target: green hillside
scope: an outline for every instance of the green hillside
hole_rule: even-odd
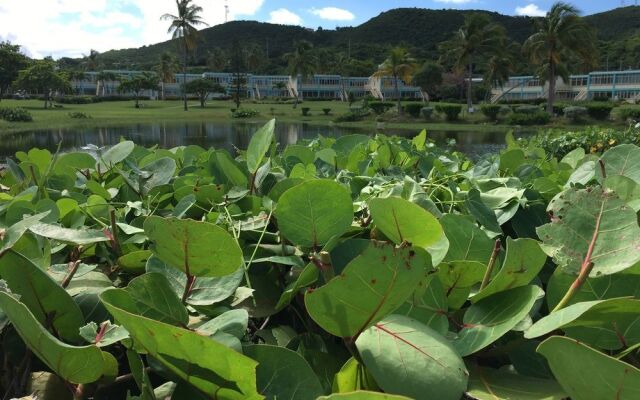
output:
[[[283,73],[285,69],[282,55],[291,50],[294,42],[303,39],[312,42],[323,59],[329,59],[334,55],[341,52],[350,54],[353,59],[359,60],[348,68],[350,73],[359,74],[369,71],[384,58],[386,48],[397,45],[404,45],[410,48],[415,57],[422,60],[438,58],[437,45],[448,38],[462,23],[465,15],[472,12],[486,13],[505,27],[511,39],[521,44],[532,31],[533,18],[508,16],[497,13],[478,10],[440,10],[413,8],[400,8],[385,12],[356,27],[339,28],[335,30],[314,30],[301,27],[277,25],[252,21],[235,21],[202,30],[199,47],[192,56],[191,64],[205,68],[208,53],[216,48],[229,51],[234,38],[255,53],[259,60],[252,68],[258,73]],[[640,62],[640,52],[632,53],[640,39],[640,6],[629,6],[585,17],[587,21],[597,30],[602,49],[600,67],[604,68],[608,56],[612,65],[621,65],[625,68],[633,67]],[[162,52],[175,50],[175,44],[173,40],[136,49],[113,50],[99,55],[99,62],[106,68],[122,68],[143,69],[152,67]],[[334,72],[328,64],[318,72]]]

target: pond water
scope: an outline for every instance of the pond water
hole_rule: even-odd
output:
[[[257,123],[217,122],[190,122],[184,123],[158,122],[114,127],[94,128],[64,128],[0,135],[0,162],[20,151],[25,151],[33,147],[44,148],[55,151],[59,142],[63,151],[78,149],[86,145],[108,146],[117,143],[123,137],[143,146],[158,145],[165,148],[188,145],[197,145],[207,148],[211,147],[228,149],[233,152],[235,148],[246,149],[253,133],[263,124]],[[397,135],[411,138],[419,133],[413,130],[395,130],[373,131],[369,129],[321,126],[302,123],[277,123],[276,128],[276,138],[281,147],[305,139],[312,139],[320,135],[334,137],[350,134],[369,134],[382,133],[390,135]],[[489,153],[495,153],[505,146],[505,132],[430,132],[428,136],[440,144],[445,144],[454,138],[456,148],[473,158]]]

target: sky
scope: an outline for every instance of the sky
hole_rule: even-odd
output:
[[[47,56],[60,57],[81,57],[93,49],[103,52],[112,49],[130,48],[157,43],[171,38],[167,32],[168,22],[159,20],[162,14],[175,12],[175,0],[0,0],[0,41],[7,40],[23,46],[23,51],[31,57],[40,58]],[[229,8],[228,20],[251,20],[316,28],[333,29],[340,26],[356,26],[389,9],[401,7],[476,9],[492,10],[509,15],[524,15],[537,16],[544,15],[554,0],[313,0],[226,0]],[[225,0],[195,0],[203,9],[202,18],[210,26],[225,22]],[[582,0],[574,1],[585,15],[605,11],[625,4],[632,5],[636,0]]]

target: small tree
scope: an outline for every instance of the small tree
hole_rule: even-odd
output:
[[[201,107],[201,108],[205,108],[206,101],[211,93],[226,93],[225,89],[220,85],[216,83],[209,79],[202,78],[191,81],[187,84],[185,89],[187,93],[193,93],[198,95]]]
[[[159,77],[157,75],[145,72],[141,75],[133,76],[135,77],[122,81],[119,86],[117,90],[121,93],[133,93],[135,101],[135,108],[139,108],[139,98],[144,90],[155,90],[158,88],[160,81]]]
[[[3,95],[9,88],[13,81],[15,81],[18,76],[20,71],[28,65],[28,61],[27,57],[20,53],[20,46],[11,44],[10,42],[0,42],[0,101]]]
[[[233,98],[237,109],[239,109],[241,104],[242,91],[246,84],[246,59],[245,54],[239,40],[234,39],[232,43],[231,54],[231,66],[233,73],[232,83],[233,89]]]
[[[18,88],[43,94],[44,98],[44,107],[45,109],[52,105],[52,96],[54,92],[67,92],[71,91],[71,87],[69,81],[60,73],[55,70],[54,62],[49,59],[45,59],[36,63],[27,69],[20,72],[18,77],[14,84]]]
[[[165,83],[173,83],[175,80],[175,74],[179,67],[178,61],[172,54],[168,52],[164,52],[161,56],[158,64],[156,67],[156,71],[160,79],[161,89],[161,96],[162,100],[165,100]]]
[[[414,75],[414,83],[422,89],[429,97],[434,94],[443,81],[443,77],[444,69],[438,64],[431,61],[426,61]]]
[[[382,63],[374,74],[375,77],[383,78],[389,76],[393,77],[394,81],[395,94],[397,102],[398,113],[402,115],[401,98],[401,94],[398,81],[401,79],[406,83],[411,82],[416,69],[415,60],[410,55],[406,49],[399,47],[392,48],[387,59]]]
[[[312,75],[315,71],[317,67],[317,60],[313,53],[313,44],[305,40],[301,40],[295,44],[295,48],[293,52],[285,54],[283,57],[288,64],[288,70],[290,75],[297,81],[299,75],[303,80]],[[295,109],[297,107],[299,100],[299,94],[296,89],[294,107]]]

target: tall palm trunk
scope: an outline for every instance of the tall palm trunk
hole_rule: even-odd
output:
[[[555,63],[550,59],[549,70],[549,89],[547,103],[547,112],[551,115],[553,115],[553,107],[555,98],[556,78]]]
[[[182,87],[183,93],[184,107],[184,111],[188,111],[187,96],[186,88],[187,64],[187,41],[185,37],[184,41],[183,58],[183,89]]]
[[[401,95],[400,93],[397,74],[394,73],[393,78],[394,76],[395,95],[396,95],[397,103],[398,114],[402,116],[403,112],[401,102]]]
[[[471,63],[468,66],[468,73],[467,94],[467,102],[468,112],[471,113],[473,108],[472,93],[473,86],[472,79],[472,71],[473,67]]]
[[[161,97],[164,102],[165,99],[165,84],[164,79],[162,79],[161,86]]]

